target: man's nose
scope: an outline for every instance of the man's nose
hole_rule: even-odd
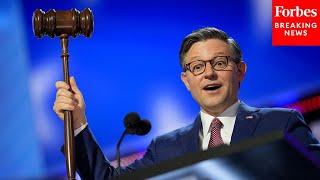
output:
[[[213,67],[210,62],[211,61],[207,61],[206,63],[205,72],[204,71],[205,78],[210,79],[215,78],[217,77],[217,73],[216,72],[213,68]]]

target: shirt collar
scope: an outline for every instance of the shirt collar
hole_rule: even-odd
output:
[[[229,107],[217,117],[222,122],[223,126],[223,128],[225,128],[230,129],[228,128],[234,124],[234,123],[230,121],[230,118],[234,117],[235,119],[238,110],[239,104],[240,106],[240,102],[239,100]],[[207,134],[209,131],[211,122],[215,117],[211,115],[210,115],[205,112],[201,110],[200,113],[201,120],[202,124],[202,129],[203,135]]]

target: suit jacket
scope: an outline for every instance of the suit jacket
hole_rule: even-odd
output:
[[[200,116],[198,116],[194,122],[190,125],[176,130],[161,136],[154,138],[148,147],[144,157],[128,166],[123,168],[115,168],[111,166],[109,161],[104,156],[93,135],[88,127],[75,137],[76,155],[76,164],[77,170],[82,179],[105,179],[113,177],[125,172],[133,171],[136,169],[146,167],[162,161],[189,153],[200,151],[199,132],[202,127]],[[282,131],[292,136],[302,143],[307,149],[314,152],[316,156],[320,159],[320,152],[318,146],[318,142],[312,135],[311,131],[305,122],[301,114],[294,110],[279,108],[257,108],[248,106],[241,102],[239,107],[231,140],[231,144],[234,144],[242,140],[275,131]]]

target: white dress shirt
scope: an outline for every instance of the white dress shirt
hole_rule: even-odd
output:
[[[83,130],[87,127],[88,123],[86,121],[86,123],[82,125],[78,128],[75,130],[74,131],[74,136],[76,136]]]
[[[223,125],[221,131],[222,141],[223,139],[224,144],[230,145],[232,135],[236,118],[237,113],[240,102],[238,101],[229,107],[222,113],[217,117],[222,123]],[[202,124],[202,128],[199,133],[200,141],[200,145],[202,149],[202,150],[206,150],[208,147],[209,142],[211,134],[211,131],[210,126],[211,122],[215,117],[210,115],[206,113],[201,110],[200,113],[201,120]]]

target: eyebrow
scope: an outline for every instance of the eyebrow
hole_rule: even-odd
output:
[[[224,55],[226,56],[227,55],[223,52],[218,52],[217,54],[216,52],[214,56],[209,59],[211,59],[217,56]],[[194,56],[190,58],[190,62],[194,60],[199,60],[200,59],[201,60],[199,56]]]

